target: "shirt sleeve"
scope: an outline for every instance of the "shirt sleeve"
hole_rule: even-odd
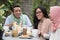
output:
[[[11,21],[9,17],[7,17],[5,22],[4,26],[10,23]]]
[[[9,30],[9,26],[7,26],[11,21],[9,17],[7,17],[5,23],[3,27],[4,30],[7,31]]]
[[[30,20],[26,14],[25,18],[26,16],[26,25],[30,27],[31,25],[32,27],[32,24]]]

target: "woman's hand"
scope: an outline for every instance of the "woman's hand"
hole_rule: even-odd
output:
[[[57,29],[58,28],[53,28],[52,32],[55,33]]]
[[[44,38],[49,39],[50,35],[51,34],[44,33],[43,36]]]
[[[41,37],[39,36],[43,37],[43,35],[40,31],[40,34],[37,36]]]

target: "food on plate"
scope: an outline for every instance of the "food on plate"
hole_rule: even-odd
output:
[[[25,38],[29,37],[29,35],[21,35],[21,37]]]

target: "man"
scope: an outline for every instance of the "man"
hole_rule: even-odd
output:
[[[28,27],[31,26],[32,26],[32,25],[27,15],[23,14],[22,13],[21,9],[19,5],[13,5],[11,8],[12,14],[11,12],[11,16],[10,14],[6,19],[4,26],[8,26],[11,27],[13,22],[17,22],[17,23],[19,26],[21,22],[23,26],[24,25],[27,25]]]

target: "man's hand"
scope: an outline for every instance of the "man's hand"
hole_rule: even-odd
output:
[[[4,25],[7,26],[12,27],[13,25],[13,23],[9,23],[11,24]]]

